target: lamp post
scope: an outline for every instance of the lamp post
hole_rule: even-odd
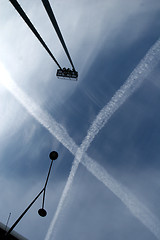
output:
[[[43,188],[37,195],[29,205],[20,216],[8,231],[6,234],[6,238],[7,237],[19,222],[26,213],[31,207],[34,203],[39,197],[42,193],[43,193],[42,209],[41,207],[38,211],[38,213],[41,217],[45,217],[47,214],[46,210],[44,209],[44,205],[45,197],[46,189],[50,174],[53,162],[55,160],[58,158],[58,153],[56,151],[52,151],[49,155],[49,157],[51,160],[51,162],[48,173],[45,183],[44,187]]]
[[[52,151],[49,155],[49,156],[51,160],[50,168],[49,169],[45,184],[43,190],[43,195],[42,208],[38,210],[38,214],[42,217],[45,217],[47,214],[46,210],[44,209],[44,205],[45,197],[46,189],[48,181],[52,166],[53,162],[54,159],[55,161],[58,157],[58,153],[54,151]]]

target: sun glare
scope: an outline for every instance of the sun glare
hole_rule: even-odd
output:
[[[10,88],[12,84],[12,80],[10,75],[6,69],[0,61],[0,84],[7,88],[7,89],[11,89]]]

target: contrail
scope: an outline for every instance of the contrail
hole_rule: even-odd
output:
[[[101,166],[95,161],[85,155],[83,159],[82,158],[82,163],[88,170],[90,172],[100,181],[118,197],[125,205],[130,211],[133,215],[135,217],[142,223],[155,235],[157,239],[160,239],[160,223],[159,219],[155,216],[153,214],[148,208],[144,206],[144,204],[139,201],[126,187],[119,183]]]
[[[55,214],[53,218],[46,236],[45,240],[49,240],[60,212],[63,206],[65,199],[70,188],[77,170],[82,158],[89,147],[91,143],[95,137],[108,121],[115,112],[126,100],[141,84],[145,78],[153,69],[158,63],[160,59],[160,40],[158,40],[149,50],[147,53],[130,75],[126,81],[115,94],[111,99],[109,103],[100,111],[96,118],[91,125],[87,133],[87,134],[82,143],[76,152],[72,167],[66,184],[64,189],[60,200]],[[143,218],[146,209],[138,207],[138,202],[133,198],[131,194],[127,194],[127,196],[131,196],[132,202],[137,203],[137,209],[139,209],[140,215],[135,212],[135,206],[133,210],[128,203],[130,202],[120,198],[122,194],[119,194],[119,198],[125,203],[134,215],[137,218],[144,223],[144,225],[150,229],[154,235],[160,239],[160,232],[155,230],[155,228],[151,226],[150,218],[150,214],[146,212],[146,216],[148,216],[148,220]],[[154,221],[151,225],[157,226],[157,222],[159,223],[159,221]],[[97,170],[93,171],[98,179],[97,173],[98,167]],[[90,171],[92,171],[92,163],[91,165]],[[111,191],[115,192],[113,187]],[[125,191],[122,191],[124,195],[125,195]],[[105,186],[107,184],[104,182]],[[158,228],[160,226],[158,223]],[[83,161],[82,162],[85,165]],[[95,168],[95,163],[94,166]],[[119,187],[120,189],[120,184]],[[144,214],[143,212],[144,209]]]
[[[3,71],[3,79],[0,79],[0,81],[17,99],[35,119],[40,123],[54,136],[74,155],[78,154],[79,148],[68,134],[64,127],[59,124],[53,119],[51,115],[44,111],[38,106],[34,103],[32,99],[27,96],[16,84],[11,78],[5,70],[3,66],[0,65],[0,70],[2,74]],[[126,192],[120,191],[118,192],[122,193],[118,195],[118,193],[113,187],[114,181],[116,182],[105,170],[92,159],[88,157],[85,153],[82,163],[89,171],[109,188],[119,198],[125,203],[127,207],[131,210],[129,203],[127,201],[123,200],[122,196]],[[134,215],[142,222],[148,227],[155,236],[159,236],[159,232],[154,230],[152,226],[156,226],[156,229],[159,229],[159,222],[145,207],[144,212],[142,207],[139,212],[142,213],[141,216],[149,216],[147,219],[150,217],[150,224],[139,216]],[[159,58],[156,59],[156,49],[153,48],[157,46],[158,41],[152,48],[155,52],[154,57],[149,55],[149,61],[144,64],[147,69],[148,64],[153,64],[152,69],[155,65]],[[53,229],[52,225],[53,221],[52,221],[46,237],[46,239],[50,237]],[[72,169],[72,173],[76,172],[78,166],[74,163]],[[109,176],[113,180],[111,185],[105,181]],[[98,170],[98,168],[103,169],[103,178],[101,174],[98,175],[96,174],[102,172]],[[70,180],[67,185],[71,184],[72,180],[71,176],[75,176],[70,173]],[[81,160],[79,155],[78,165]],[[65,197],[68,190],[64,192]],[[61,200],[61,207],[63,203]],[[149,71],[151,71],[151,65]],[[141,72],[137,73],[141,75]],[[117,185],[120,187],[121,189],[121,185]],[[131,212],[134,213],[133,209]],[[82,156],[84,153],[81,156],[82,159]],[[149,54],[150,50],[148,53]],[[139,70],[140,72],[140,67]],[[116,111],[117,107],[115,110]]]
[[[74,156],[76,152],[78,147],[77,146],[67,132],[63,126],[55,121],[52,116],[45,111],[40,108],[25,92],[21,90],[18,86],[12,79],[1,63],[0,64],[0,70],[2,78],[0,78],[0,82],[4,87],[5,85],[6,89],[10,91],[12,95],[16,98],[29,113],[43,126],[55,137],[56,137],[58,141],[62,143]]]

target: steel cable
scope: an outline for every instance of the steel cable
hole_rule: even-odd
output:
[[[17,1],[18,0],[9,0],[20,15],[26,23],[31,30],[35,35],[43,46],[54,61],[60,69],[62,69],[58,62],[53,55],[50,50],[47,46],[46,44],[34,26],[24,11],[20,5]]]
[[[55,17],[52,9],[50,4],[48,0],[42,0],[42,2],[50,19],[55,30],[64,49],[64,51],[65,51],[68,58],[72,66],[74,71],[75,71],[75,67],[74,66],[68,50],[67,48],[64,40],[59,27]]]

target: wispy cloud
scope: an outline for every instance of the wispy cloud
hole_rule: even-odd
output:
[[[72,183],[80,162],[81,162],[82,158],[97,134],[104,126],[117,109],[123,104],[126,100],[141,84],[145,78],[153,69],[157,64],[160,59],[160,40],[158,40],[151,48],[145,56],[134,70],[126,81],[110,100],[110,101],[99,113],[89,129],[87,134],[81,145],[78,149],[76,153],[69,177],[63,192],[59,203],[54,217],[52,221],[46,237],[46,240],[50,238],[52,231],[54,228],[56,221],[61,210],[64,202]],[[118,194],[119,197],[139,220],[143,222],[145,226],[149,228],[159,239],[160,237],[160,231],[156,232],[154,227],[152,225],[156,226],[158,221],[149,222],[151,218],[148,210],[148,214],[143,207],[142,209],[137,200],[132,197],[130,193],[122,189],[119,184],[118,188],[122,190],[123,194],[128,196],[128,198],[123,199],[121,195],[122,194]],[[130,206],[130,202],[135,203],[133,208]],[[94,165],[90,164],[91,170]],[[97,166],[97,171],[93,173],[99,172]],[[114,183],[112,191],[114,192]],[[147,218],[143,218],[146,214]],[[117,183],[114,182],[116,187]],[[137,214],[138,211],[141,214]],[[105,186],[107,184],[104,182]],[[136,207],[137,204],[137,209]]]
[[[119,184],[99,165],[93,160],[89,158],[86,154],[84,155],[85,151],[86,151],[96,135],[99,131],[105,124],[111,116],[123,103],[135,90],[140,84],[145,77],[153,68],[157,63],[159,59],[159,54],[160,42],[158,41],[150,50],[145,57],[134,71],[130,76],[132,80],[132,84],[126,85],[124,84],[116,93],[111,100],[113,104],[109,103],[109,111],[107,114],[104,107],[94,122],[91,126],[86,137],[79,148],[68,134],[66,130],[51,117],[48,113],[44,111],[38,106],[34,103],[32,99],[27,96],[14,82],[5,70],[1,64],[0,68],[3,73],[3,78],[0,79],[0,81],[17,99],[38,122],[40,123],[68,149],[75,156],[75,160],[72,167],[70,175],[58,206],[57,211],[52,221],[46,237],[46,239],[49,239],[51,235],[56,221],[63,204],[65,198],[70,187],[79,164],[83,155],[84,157],[82,164],[95,176],[108,187],[110,187],[110,189],[115,195],[121,199],[121,200],[141,222],[143,222],[146,227],[148,227],[157,238],[159,238],[160,234],[158,229],[160,225],[158,220],[153,216],[147,208],[142,208],[140,203],[136,199],[135,197]],[[128,92],[126,95],[126,90]],[[84,146],[85,141],[86,145]],[[111,111],[111,107],[113,108]]]
[[[160,222],[158,218],[142,203],[124,186],[115,180],[103,167],[93,160],[85,155],[83,159],[82,160],[82,164],[100,181],[118,197],[125,205],[136,218],[142,223],[155,235],[157,239],[160,239]]]

